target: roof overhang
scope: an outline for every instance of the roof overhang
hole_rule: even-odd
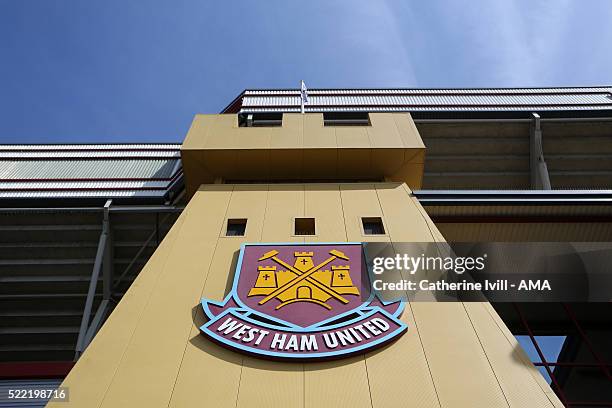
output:
[[[612,87],[584,87],[562,88],[491,88],[469,89],[308,89],[308,101],[304,103],[304,112],[331,112],[354,111],[383,112],[441,113],[492,114],[503,114],[523,112],[598,111],[612,109]],[[224,109],[221,113],[293,112],[301,112],[301,95],[299,89],[260,89],[258,90],[245,90]]]
[[[178,144],[104,144],[84,145],[0,145],[0,200],[4,206],[95,205],[111,199],[116,203],[160,204],[177,196],[183,188],[183,175]]]

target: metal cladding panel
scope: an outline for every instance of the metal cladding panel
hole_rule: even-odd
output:
[[[79,179],[130,179],[153,178],[170,178],[179,159],[140,160],[134,159],[126,159],[124,160],[12,160],[0,161],[0,179],[9,180],[21,180]]]

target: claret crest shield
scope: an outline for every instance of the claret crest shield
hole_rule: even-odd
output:
[[[339,357],[356,353],[388,342],[405,331],[407,327],[399,318],[403,308],[402,302],[385,303],[370,293],[370,285],[361,243],[313,244],[245,244],[241,247],[231,291],[221,303],[203,298],[202,306],[208,322],[200,328],[202,333],[219,344],[242,351],[266,357],[284,359],[314,359]]]

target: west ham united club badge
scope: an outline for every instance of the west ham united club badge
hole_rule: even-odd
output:
[[[219,344],[241,351],[265,357],[283,359],[307,359],[338,358],[371,349],[389,342],[406,331],[407,325],[398,319],[404,306],[401,302],[385,303],[370,293],[370,283],[363,256],[362,243],[352,243],[324,244],[244,244],[241,249],[231,291],[223,302],[202,299],[202,306],[208,322],[200,328],[203,334]]]

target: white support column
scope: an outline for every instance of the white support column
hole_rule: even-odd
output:
[[[79,358],[93,337],[100,326],[107,312],[110,301],[112,290],[112,240],[110,227],[109,212],[112,200],[108,200],[104,206],[102,229],[99,240],[87,296],[85,304],[75,351],[75,361]],[[102,270],[103,277],[103,299],[98,308],[91,324],[90,319],[99,276]]]
[[[540,120],[540,116],[536,113],[532,113],[532,120],[530,132],[530,172],[531,188],[538,190],[550,190],[551,187],[549,175],[543,153],[542,142],[542,133]]]

